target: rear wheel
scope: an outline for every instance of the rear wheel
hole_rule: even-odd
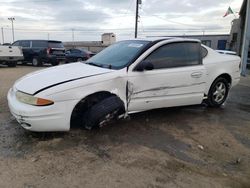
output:
[[[214,107],[220,107],[225,101],[228,95],[229,89],[229,83],[225,78],[219,77],[221,78],[217,78],[213,83],[209,91],[207,102],[209,106]]]
[[[55,61],[51,63],[53,65],[51,66],[55,66],[59,65],[59,61]]]
[[[82,120],[83,124],[86,129],[91,129],[94,127],[101,127],[107,124],[111,121],[115,119],[125,111],[123,102],[116,96],[111,96],[109,97],[104,99],[98,103],[92,106],[85,112]]]
[[[32,60],[32,65],[35,66],[41,66],[41,62],[39,58],[38,57],[34,57]]]

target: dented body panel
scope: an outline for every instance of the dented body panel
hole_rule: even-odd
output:
[[[172,38],[156,42],[142,53],[130,64],[123,68],[117,70],[89,65],[82,63],[78,63],[59,66],[32,73],[18,80],[10,90],[8,94],[8,100],[10,111],[24,128],[33,131],[68,131],[70,128],[70,121],[72,113],[78,103],[94,93],[103,92],[108,92],[117,96],[123,101],[126,112],[125,115],[135,112],[143,111],[156,108],[200,104],[208,92],[211,85],[216,78],[222,74],[228,74],[232,79],[232,87],[239,82],[239,57],[219,54],[211,49],[204,46],[207,50],[208,54],[203,60],[202,64],[194,66],[180,67],[165,69],[158,69],[147,71],[137,71],[136,66],[146,58],[150,54],[163,45],[174,42],[191,41],[197,42],[197,40]],[[20,91],[36,97],[43,98],[53,101],[53,105],[41,107],[28,105],[18,101],[15,95],[16,91]],[[130,46],[136,47],[135,44]]]

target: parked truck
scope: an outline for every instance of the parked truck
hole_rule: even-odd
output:
[[[20,47],[12,46],[6,46],[0,45],[0,64],[3,64],[8,66],[9,67],[16,67],[18,61],[22,61],[23,60],[23,56],[22,49]]]

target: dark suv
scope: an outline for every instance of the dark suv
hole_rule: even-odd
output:
[[[24,63],[30,62],[31,63],[35,66],[42,66],[44,62],[45,63],[48,63],[54,65],[52,66],[58,65],[61,61],[65,61],[65,49],[61,41],[45,40],[18,40],[11,45],[16,46],[21,46],[23,51],[24,59]]]

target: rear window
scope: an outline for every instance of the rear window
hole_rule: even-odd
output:
[[[49,42],[48,45],[50,48],[64,48],[63,44],[60,42]]]
[[[35,47],[40,48],[47,48],[47,42],[45,41],[32,41],[32,47],[34,47],[37,48]]]

